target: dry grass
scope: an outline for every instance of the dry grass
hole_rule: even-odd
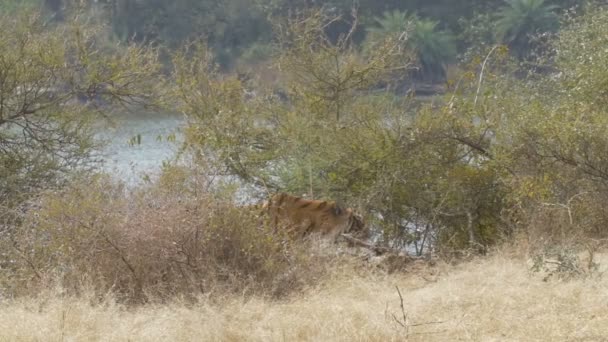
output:
[[[529,272],[527,261],[501,255],[485,258],[454,267],[437,266],[433,271],[440,276],[433,276],[428,269],[397,275],[351,275],[346,268],[320,285],[288,300],[276,301],[250,297],[229,296],[222,299],[201,299],[199,304],[190,305],[177,302],[165,305],[150,305],[129,308],[112,302],[91,306],[89,299],[62,298],[56,294],[41,295],[36,299],[21,299],[0,303],[0,341],[95,340],[120,341],[132,340],[213,341],[445,341],[463,340],[484,341],[603,341],[608,335],[608,282],[600,278],[542,282],[541,276]],[[407,332],[392,316],[402,317],[399,297],[394,286],[401,288],[409,327]],[[608,255],[602,254],[599,260],[605,271]],[[442,323],[416,325],[438,321]]]
[[[62,190],[43,194],[38,201],[38,206],[25,214],[21,225],[16,225],[5,238],[0,237],[0,297],[14,298],[35,295],[44,289],[60,284],[67,295],[79,295],[85,287],[95,292],[99,298],[109,293],[121,303],[141,304],[189,298],[195,301],[197,296],[213,293],[234,293],[278,298],[287,296],[317,282],[339,260],[333,255],[314,252],[315,244],[295,243],[286,237],[283,231],[276,231],[257,216],[257,212],[249,208],[236,206],[234,202],[209,191],[204,191],[204,186],[191,186],[198,191],[187,191],[176,186],[179,182],[171,181],[171,187],[156,186],[144,187],[130,192],[106,177],[93,178],[78,182]]]

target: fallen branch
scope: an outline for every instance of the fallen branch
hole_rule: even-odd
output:
[[[401,255],[401,250],[385,246],[379,246],[373,245],[369,243],[356,238],[348,234],[342,233],[341,235],[346,241],[355,246],[363,247],[368,249],[374,252],[378,255],[383,255],[381,254],[389,253],[397,255]],[[424,259],[426,258],[423,256],[413,256],[407,255],[407,259],[408,258],[413,260]]]
[[[381,246],[376,246],[356,238],[352,237],[351,235],[342,233],[341,235],[345,240],[355,246],[358,246],[366,248],[373,251],[378,254],[380,255],[386,253],[391,253],[398,254],[399,252],[398,250],[393,248]]]

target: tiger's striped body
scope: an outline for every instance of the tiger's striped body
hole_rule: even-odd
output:
[[[308,235],[316,233],[324,237],[334,240],[341,234],[353,231],[362,231],[364,227],[363,220],[349,208],[343,209],[334,202],[317,200],[307,200],[284,193],[275,194],[264,206],[269,216],[271,224],[274,229],[286,228],[293,237],[298,238],[302,238]]]

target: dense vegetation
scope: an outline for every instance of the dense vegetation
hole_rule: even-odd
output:
[[[154,42],[173,48],[178,47],[190,39],[204,37],[214,52],[218,62],[224,67],[233,67],[267,58],[272,53],[273,31],[273,22],[300,10],[321,4],[328,13],[335,15],[343,15],[353,21],[355,11],[358,21],[354,39],[358,42],[365,40],[368,32],[400,30],[412,23],[412,42],[419,52],[422,65],[431,69],[426,72],[436,73],[438,64],[451,62],[456,56],[455,44],[462,53],[469,47],[471,23],[484,22],[484,27],[476,27],[491,33],[483,37],[485,43],[505,43],[510,45],[518,55],[524,55],[530,49],[529,34],[554,30],[558,24],[558,14],[577,6],[582,6],[585,1],[564,0],[470,0],[457,2],[444,0],[415,1],[357,1],[355,8],[352,0],[333,0],[320,2],[301,0],[259,0],[255,1],[235,0],[218,1],[212,0],[179,0],[175,1],[149,0],[104,0],[100,1],[44,0],[45,7],[58,20],[63,20],[77,8],[83,9],[111,25],[112,33],[122,41]],[[350,29],[350,24],[336,23],[325,28],[329,36],[336,38]],[[4,0],[5,7],[14,7],[15,1]],[[31,0],[26,3],[34,4],[42,0]]]
[[[491,246],[523,236],[535,247],[607,238],[608,121],[606,117],[608,10],[603,5],[541,0],[482,1],[455,5],[453,1],[361,1],[355,12],[348,1],[332,1],[317,9],[310,1],[69,1],[17,2],[1,0],[0,77],[0,295],[29,292],[18,282],[33,278],[31,289],[57,278],[70,289],[89,282],[101,293],[113,291],[132,301],[207,293],[217,288],[280,295],[311,283],[325,268],[312,270],[311,256],[281,234],[267,229],[246,208],[235,205],[235,188],[247,186],[252,197],[277,191],[338,200],[358,208],[382,245],[414,248],[416,252],[449,255],[472,251],[484,253]],[[117,107],[135,110],[181,111],[189,120],[177,163],[165,166],[159,180],[137,189],[127,189],[103,175],[94,174],[97,143],[92,135]],[[411,83],[444,84],[445,92],[428,99],[402,90]]]

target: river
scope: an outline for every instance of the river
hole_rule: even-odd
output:
[[[102,170],[111,174],[129,185],[136,185],[142,182],[145,176],[153,176],[159,172],[163,162],[172,159],[176,154],[180,144],[183,140],[181,130],[185,124],[185,120],[183,116],[175,114],[157,113],[130,113],[124,116],[116,116],[111,119],[111,124],[103,126],[96,137],[106,142],[101,154],[102,162]],[[167,137],[174,134],[176,138],[174,142],[168,141]]]

